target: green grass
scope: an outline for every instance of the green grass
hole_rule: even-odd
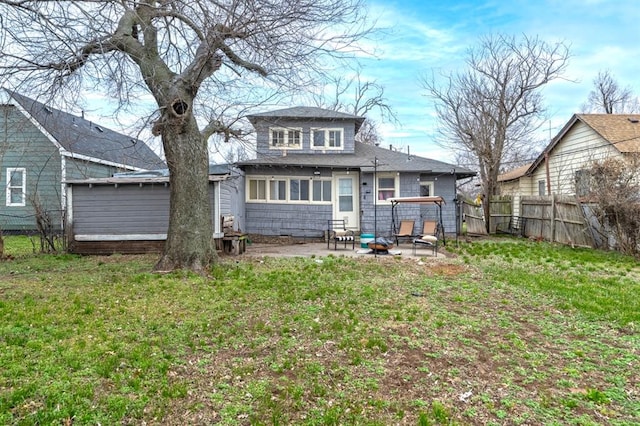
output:
[[[454,251],[462,255],[466,262],[474,264],[482,264],[484,270],[494,280],[529,290],[538,294],[551,295],[558,298],[560,306],[575,309],[594,319],[602,318],[615,322],[621,327],[630,327],[636,331],[640,325],[640,269],[637,259],[612,252],[606,252],[582,248],[573,249],[567,246],[560,246],[526,241],[494,240],[470,244],[463,244]]]
[[[0,424],[123,424],[324,425],[351,424],[375,425],[508,424],[598,424],[631,425],[640,422],[639,384],[638,283],[639,265],[632,259],[605,253],[518,241],[486,241],[458,246],[455,258],[433,263],[394,258],[358,259],[341,257],[223,260],[207,278],[183,273],[164,275],[150,273],[154,256],[85,257],[65,255],[33,255],[20,238],[7,237],[6,247],[13,259],[0,263]]]

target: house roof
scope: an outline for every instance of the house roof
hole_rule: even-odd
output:
[[[531,166],[532,163],[528,163],[528,164],[518,167],[507,172],[503,173],[498,176],[498,182],[504,182],[514,180],[524,176]]]
[[[640,114],[574,114],[556,136],[552,139],[550,143],[529,167],[527,174],[532,173],[543,161],[546,153],[550,153],[553,149],[563,138],[576,123],[581,122],[588,126],[605,140],[613,145],[620,153],[629,153],[640,152]]]
[[[12,99],[18,104],[22,111],[29,115],[35,124],[51,136],[57,144],[73,157],[82,158],[89,161],[139,169],[153,169],[166,166],[164,161],[141,140],[116,132],[92,122],[48,106],[25,96],[12,91],[6,90]]]
[[[357,169],[368,172],[374,172],[374,158],[378,160],[377,172],[416,172],[438,174],[455,174],[460,178],[475,176],[475,172],[469,169],[443,162],[379,147],[372,145],[355,142],[355,149],[353,154],[340,152],[332,153],[302,154],[291,154],[276,156],[262,157],[258,159],[240,162],[238,166],[253,166],[324,167],[346,169]]]
[[[580,114],[576,117],[589,126],[618,149],[622,153],[640,152],[640,114]]]
[[[316,107],[297,106],[289,108],[282,109],[249,115],[247,117],[253,125],[260,119],[300,119],[309,120],[316,119],[340,121],[354,121],[356,126],[355,132],[357,133],[365,119],[364,117],[332,110]]]

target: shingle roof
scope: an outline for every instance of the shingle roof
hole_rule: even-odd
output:
[[[293,107],[249,115],[247,117],[253,125],[259,119],[266,119],[270,118],[277,119],[302,119],[307,120],[316,119],[348,121],[354,121],[356,126],[356,132],[358,131],[365,119],[364,117],[332,110],[317,107],[297,106],[298,107]]]
[[[387,171],[400,172],[428,172],[436,174],[455,173],[459,178],[475,176],[475,172],[466,168],[427,158],[391,150],[371,145],[355,142],[355,149],[353,154],[339,153],[295,154],[290,153],[285,156],[273,156],[240,162],[238,166],[245,166],[256,165],[324,167],[359,169],[366,171],[374,171],[374,158],[378,160],[378,171],[383,172]]]
[[[525,175],[532,163],[528,163],[528,164],[518,167],[507,172],[503,173],[498,176],[498,182],[503,182],[512,180],[517,179]]]
[[[581,120],[604,138],[615,146],[621,153],[640,152],[640,114],[578,114],[577,118]]]
[[[142,169],[154,169],[167,166],[163,160],[156,154],[141,140],[116,132],[92,122],[65,112],[52,108],[18,93],[7,90],[8,94],[48,133],[53,137],[60,146],[70,153],[116,164]]]
[[[527,174],[532,173],[542,162],[546,153],[550,152],[563,138],[570,129],[579,121],[590,127],[597,133],[610,143],[622,153],[640,152],[640,114],[574,114],[571,118],[543,151],[530,166]]]

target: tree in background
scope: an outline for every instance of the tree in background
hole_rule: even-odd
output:
[[[248,95],[238,87],[256,88],[262,84],[281,91],[305,85],[328,63],[347,56],[356,49],[354,42],[365,33],[362,0],[286,0],[271,2],[255,0],[225,0],[218,2],[199,0],[130,1],[126,0],[57,2],[0,0],[0,74],[4,79],[0,83],[17,87],[20,81],[26,82],[18,89],[26,92],[53,93],[66,89],[66,93],[79,93],[87,88],[104,91],[121,102],[121,106],[146,96],[156,108],[151,125],[153,134],[161,137],[170,175],[170,193],[171,207],[168,233],[164,251],[156,266],[156,270],[190,269],[202,273],[215,258],[212,236],[211,211],[208,200],[208,138],[215,134],[228,134],[233,131],[231,126],[211,114],[199,114],[198,108],[205,104],[224,104],[220,99],[239,99],[239,95],[260,96],[259,89]]]
[[[593,81],[594,88],[589,94],[587,102],[582,107],[583,111],[589,113],[598,113],[615,114],[636,112],[640,110],[640,102],[636,96],[634,96],[630,87],[621,87],[609,70],[605,71],[600,71],[597,76]]]
[[[476,161],[484,195],[488,199],[497,194],[497,178],[504,160],[532,146],[534,134],[542,124],[545,110],[540,89],[549,82],[562,76],[568,65],[569,49],[564,43],[549,44],[537,38],[498,35],[481,38],[478,46],[469,50],[466,58],[467,70],[445,75],[442,85],[433,74],[423,78],[422,82],[429,96],[434,100],[436,112],[439,122],[440,144]],[[489,218],[489,203],[485,203],[485,217]]]
[[[375,145],[381,143],[381,138],[378,128],[378,121],[372,118],[375,113],[379,118],[379,123],[389,123],[397,125],[398,121],[396,114],[384,95],[384,87],[375,81],[365,81],[359,71],[352,78],[343,76],[331,78],[322,91],[312,95],[313,102],[320,107],[351,114],[366,118],[356,137],[356,141],[367,144]]]

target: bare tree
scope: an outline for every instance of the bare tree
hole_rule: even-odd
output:
[[[462,151],[477,162],[483,191],[488,200],[497,193],[497,179],[503,161],[526,149],[532,142],[534,133],[543,123],[541,119],[545,110],[540,90],[547,83],[562,76],[568,64],[569,48],[563,43],[549,44],[537,38],[498,35],[481,38],[478,47],[469,50],[466,60],[467,67],[465,71],[444,75],[444,84],[439,84],[434,74],[423,78],[422,82],[429,96],[434,100],[440,127],[441,144],[455,151]],[[485,203],[485,212],[487,219],[489,203]]]
[[[605,228],[602,236],[606,239],[610,233],[613,237],[613,242],[617,249],[626,254],[637,256],[640,252],[640,177],[638,173],[640,165],[640,154],[629,154],[623,159],[608,158],[593,162],[592,166],[586,171],[588,180],[585,186],[590,189],[588,196],[594,206],[594,212],[600,223]]]
[[[286,0],[270,2],[256,0],[188,1],[169,0],[145,1],[131,0],[58,2],[18,0],[0,0],[0,67],[3,77],[28,81],[28,87],[45,91],[63,88],[79,91],[89,85],[105,89],[122,102],[132,101],[144,94],[151,94],[156,107],[152,132],[161,138],[170,173],[170,222],[164,252],[156,266],[157,270],[189,269],[202,272],[215,258],[212,237],[211,213],[208,201],[208,139],[213,135],[233,132],[231,127],[218,119],[198,123],[198,106],[234,91],[242,81],[255,87],[267,77],[265,84],[284,89],[307,83],[302,72],[323,69],[319,64],[347,56],[355,49],[354,42],[365,32],[362,0]]]
[[[363,143],[374,145],[381,142],[381,137],[378,130],[377,122],[398,124],[397,116],[384,94],[384,87],[375,81],[367,81],[362,79],[361,73],[357,71],[353,77],[343,76],[331,78],[325,86],[331,93],[326,95],[325,90],[318,94],[312,95],[314,103],[320,107],[352,114],[367,118],[356,136],[356,140]],[[379,118],[377,120],[371,117],[375,115]]]
[[[594,88],[589,94],[587,102],[583,105],[582,109],[586,112],[613,114],[620,113],[628,113],[638,111],[640,105],[638,98],[634,96],[630,87],[621,87],[609,70],[606,71],[600,71],[597,76],[593,81]]]

